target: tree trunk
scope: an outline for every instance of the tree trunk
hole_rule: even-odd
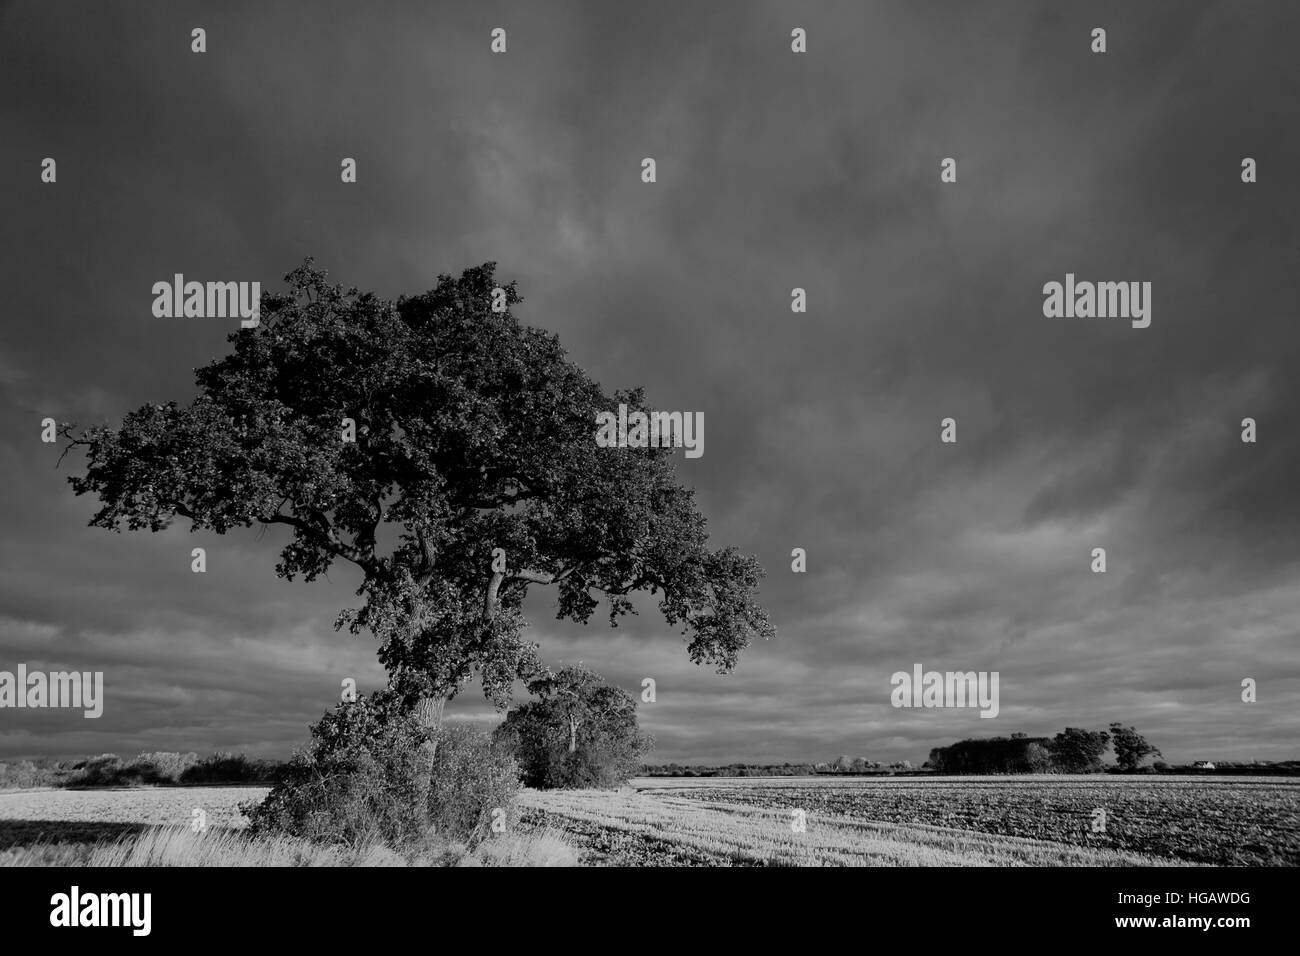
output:
[[[418,751],[417,778],[416,782],[418,795],[421,805],[427,805],[428,796],[437,748],[437,739],[435,735],[432,740],[422,743]],[[417,720],[426,728],[436,735],[441,725],[446,697],[426,697],[417,702],[415,709]]]
[[[484,609],[484,618],[490,621],[495,617],[499,602],[498,597],[499,588],[504,579],[504,574],[500,572],[494,572],[485,590]]]
[[[568,752],[571,754],[576,752],[576,735],[579,724],[571,714],[569,720],[569,726],[570,730]]]
[[[445,697],[426,697],[417,702],[415,709],[417,718],[423,726],[432,730],[436,730],[440,727],[446,699]]]

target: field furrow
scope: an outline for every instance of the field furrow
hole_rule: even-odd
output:
[[[802,831],[795,831],[796,817],[790,810],[694,798],[649,791],[626,790],[615,792],[586,791],[528,792],[525,796],[525,823],[561,829],[595,861],[615,865],[862,866],[996,866],[1073,865],[1102,866],[1149,865],[1166,861],[1120,851],[1067,846],[1047,841],[929,826],[912,826],[839,818],[805,810]]]

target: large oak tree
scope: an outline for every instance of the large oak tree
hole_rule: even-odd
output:
[[[78,494],[94,493],[102,505],[90,523],[108,529],[163,530],[178,516],[197,528],[221,534],[253,525],[282,525],[292,534],[276,567],[280,577],[313,580],[341,560],[361,569],[360,606],[341,613],[336,626],[373,632],[393,689],[435,723],[445,702],[478,674],[487,698],[503,707],[515,679],[532,680],[546,673],[535,643],[525,640],[521,604],[534,586],[555,588],[559,617],[586,623],[604,597],[611,625],[633,608],[629,594],[656,594],[664,619],[683,630],[691,660],[729,671],[755,635],[769,636],[774,630],[753,596],[763,572],[754,559],[729,547],[711,551],[693,493],[675,478],[672,449],[598,447],[595,440],[597,412],[647,407],[640,389],[606,393],[566,357],[555,335],[519,323],[508,307],[521,302],[512,283],[503,286],[506,311],[493,312],[494,262],[440,278],[432,291],[392,301],[332,284],[309,260],[286,276],[287,293],[263,295],[260,325],[230,334],[233,351],[196,371],[198,395],[187,403],[148,404],[128,414],[119,427],[63,428],[70,447],[85,449],[85,472],[69,479]],[[355,441],[343,441],[343,418],[355,420]]]

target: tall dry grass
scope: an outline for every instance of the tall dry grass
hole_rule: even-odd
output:
[[[198,834],[185,827],[153,827],[141,833],[101,843],[39,843],[0,851],[0,866],[167,867],[269,867],[482,866],[578,866],[578,854],[554,833],[514,833],[495,836],[472,849],[456,844],[428,848],[416,855],[403,855],[379,843],[356,847],[324,845],[293,837],[255,837],[237,830],[213,828]]]
[[[526,867],[565,867],[581,865],[578,852],[563,839],[559,831],[550,829],[499,836],[481,844],[471,853],[465,856],[457,863],[461,866]]]

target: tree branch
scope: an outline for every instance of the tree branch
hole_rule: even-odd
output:
[[[574,565],[555,574],[535,570],[523,569],[509,574],[509,579],[542,585],[557,584],[568,578],[578,570],[579,565]]]
[[[484,617],[490,620],[494,617],[498,604],[498,596],[499,588],[505,576],[503,572],[494,572],[489,580],[485,593],[484,604]]]
[[[373,556],[375,552],[377,529],[384,515],[382,497],[381,492],[376,492],[372,497],[370,502],[373,510],[373,519],[365,524],[357,535],[357,542]]]
[[[296,529],[331,553],[350,561],[363,569],[369,574],[373,574],[378,568],[378,562],[373,551],[373,546],[369,551],[343,542],[323,514],[318,509],[314,509],[318,522],[314,524],[296,516],[278,513],[268,516],[257,516],[259,521],[269,524],[277,523],[287,525]],[[175,505],[177,512],[193,520],[193,516],[182,505]]]
[[[422,529],[417,524],[415,531],[417,541],[421,554],[420,565],[415,576],[417,583],[424,585],[431,579],[433,573],[434,557],[433,551]]]
[[[529,570],[520,570],[509,575],[511,581],[523,581],[536,584],[547,585],[553,583],[557,580],[556,576],[549,573]]]
[[[73,447],[80,446],[88,446],[94,443],[87,439],[81,438],[73,434],[73,430],[76,426],[75,423],[68,423],[61,426],[58,433],[69,441],[69,444],[64,448],[56,462],[55,469],[59,468],[64,458],[71,451]]]

